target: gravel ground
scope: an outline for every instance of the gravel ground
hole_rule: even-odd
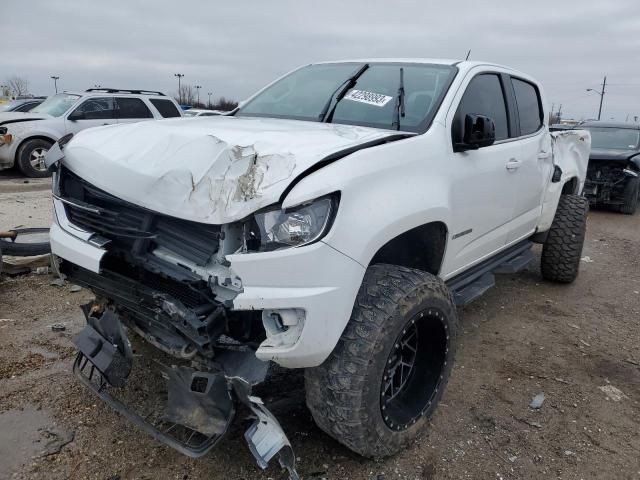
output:
[[[426,434],[399,455],[379,462],[360,458],[318,430],[305,406],[300,372],[279,374],[261,392],[288,434],[297,455],[299,471],[304,479],[594,479],[640,479],[640,214],[632,217],[610,212],[591,211],[580,277],[573,285],[559,286],[542,281],[537,262],[521,274],[500,276],[496,288],[460,312],[462,329],[456,363],[448,388]],[[258,469],[243,441],[243,418],[233,424],[228,438],[203,459],[189,459],[153,441],[92,396],[72,377],[73,337],[84,325],[78,306],[90,300],[91,293],[66,286],[52,286],[48,275],[30,275],[5,279],[0,285],[0,478],[117,480],[122,479],[286,479],[274,460],[267,471]],[[14,226],[48,219],[48,192],[0,194],[0,224]],[[528,407],[534,396],[544,392],[545,400],[539,410]],[[65,332],[52,332],[52,323],[64,323]]]

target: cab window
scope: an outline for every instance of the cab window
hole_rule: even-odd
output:
[[[473,78],[467,87],[457,111],[454,122],[454,128],[462,129],[463,122],[467,114],[473,114],[486,116],[492,119],[495,125],[495,141],[504,140],[509,137],[508,119],[506,103],[501,81],[499,75],[495,74],[479,74]]]

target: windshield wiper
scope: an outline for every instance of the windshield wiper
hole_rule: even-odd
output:
[[[361,68],[339,85],[337,89],[331,95],[318,116],[319,122],[331,122],[334,113],[338,103],[355,84],[360,76],[369,68],[369,64],[364,64]]]
[[[404,99],[405,95],[404,84],[404,70],[401,66],[400,71],[400,75],[399,86],[396,99],[394,115],[394,120],[392,124],[392,129],[394,126],[396,130],[400,130],[400,117],[405,117],[405,103]]]

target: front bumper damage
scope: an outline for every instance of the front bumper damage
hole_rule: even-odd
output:
[[[624,163],[617,161],[591,160],[588,167],[586,181],[582,192],[589,201],[591,205],[622,205],[624,202],[624,189],[630,179],[638,177],[639,173],[627,167],[626,168]]]
[[[197,363],[169,366],[155,359],[156,370],[166,383],[164,389],[158,386],[161,380],[149,380],[151,370],[143,367],[141,375],[132,375],[134,358],[127,330],[114,310],[96,304],[90,304],[82,307],[88,324],[74,341],[79,351],[72,369],[80,381],[112,408],[155,439],[191,457],[199,457],[206,454],[223,438],[236,414],[236,402],[243,404],[253,412],[254,421],[245,434],[246,441],[259,466],[264,469],[277,453],[281,466],[288,471],[290,479],[297,480],[293,450],[282,428],[260,399],[252,394],[252,388],[265,379],[270,363],[258,360],[252,351],[245,349],[228,350],[221,353],[203,369]],[[143,399],[142,404],[134,405],[127,404],[125,389],[130,376],[134,377],[136,394],[132,398]],[[164,409],[158,407],[158,388],[164,393]],[[147,394],[141,384],[151,383],[154,395]]]

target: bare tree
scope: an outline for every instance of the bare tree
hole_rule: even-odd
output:
[[[29,94],[28,93],[29,87],[29,83],[27,79],[15,75],[6,79],[6,83],[13,96],[17,97]]]
[[[185,84],[181,85],[176,97],[175,98],[180,104],[184,104],[193,105],[195,102],[196,96],[193,87],[190,85]]]
[[[229,111],[233,110],[238,106],[238,102],[234,100],[225,98],[226,97],[221,97],[211,105],[212,109],[224,111]]]

